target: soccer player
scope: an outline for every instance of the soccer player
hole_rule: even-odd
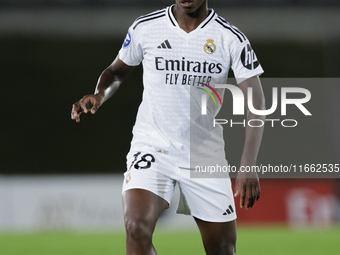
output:
[[[85,96],[73,105],[71,118],[79,122],[81,114],[89,112],[94,114],[102,104],[114,94],[130,71],[142,61],[144,70],[143,79],[144,89],[142,102],[139,108],[134,128],[130,151],[127,156],[127,167],[123,187],[123,203],[126,232],[126,254],[157,254],[151,241],[155,226],[160,214],[169,207],[175,185],[180,186],[180,200],[177,212],[193,216],[200,230],[206,254],[236,254],[236,219],[234,199],[229,178],[190,178],[190,174],[195,166],[213,164],[226,165],[222,127],[212,125],[214,118],[221,107],[224,89],[215,88],[215,84],[226,84],[228,72],[232,67],[239,86],[243,93],[247,103],[247,89],[252,88],[253,106],[259,110],[264,109],[264,98],[260,81],[258,77],[263,71],[245,35],[237,28],[208,8],[208,0],[177,0],[174,5],[137,18],[128,31],[126,38],[118,55],[111,65],[103,71],[98,81],[94,95]],[[257,173],[240,171],[236,178],[235,196],[240,195],[240,207],[250,208],[260,196],[260,188]],[[241,167],[255,165],[262,137],[263,127],[246,126],[244,149],[241,160]],[[265,118],[253,114],[247,109],[247,120]],[[201,109],[204,96],[206,96],[206,113]]]

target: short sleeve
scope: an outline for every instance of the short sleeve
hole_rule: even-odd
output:
[[[140,44],[141,40],[138,40],[138,33],[130,27],[127,34],[122,46],[122,47],[119,52],[119,59],[121,60],[126,64],[130,66],[135,66],[139,65],[143,58],[143,54],[141,45]]]
[[[246,40],[239,41],[241,40],[233,40],[230,46],[231,62],[231,67],[233,71],[238,84],[249,78],[253,77],[253,76],[262,74],[264,72],[254,51],[251,46],[247,38]]]

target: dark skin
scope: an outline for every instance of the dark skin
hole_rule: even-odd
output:
[[[127,191],[123,195],[123,200],[124,216],[126,231],[126,254],[154,255],[156,252],[152,243],[152,236],[159,216],[169,205],[165,200],[146,190],[138,189],[132,189]],[[71,118],[79,123],[81,114],[89,112],[93,114],[98,110],[100,106],[114,94],[128,74],[135,68],[127,65],[117,57],[110,66],[103,71],[98,81],[94,95],[87,95],[73,105],[71,114]],[[208,222],[194,218],[197,224],[201,234],[206,254],[210,255],[227,254],[236,254],[236,221],[217,223]],[[185,32],[189,33],[197,28],[202,21],[208,16],[207,0],[196,0],[184,1],[176,0],[176,4],[173,10],[174,15],[179,25]],[[235,197],[240,195],[240,207],[247,210],[253,206],[256,200],[260,199],[260,187],[258,177],[256,173],[239,172],[236,180],[235,191]],[[247,126],[246,132],[244,148],[241,160],[241,166],[255,166],[258,153],[262,137],[263,128],[254,128]],[[261,84],[258,77],[256,76],[243,81],[239,85],[245,96],[245,102],[247,102],[247,87],[253,87],[253,102],[256,109],[264,109],[264,98]],[[246,119],[260,119],[264,120],[264,116],[258,116],[251,113],[247,110],[248,114]]]
[[[208,15],[208,11],[207,0],[186,1],[182,0],[176,0],[176,4],[174,7],[173,12],[177,22],[182,29],[186,32],[189,33],[197,28],[205,19]]]

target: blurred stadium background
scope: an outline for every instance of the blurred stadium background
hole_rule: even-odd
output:
[[[136,68],[113,98],[93,116],[82,116],[82,121],[78,124],[70,120],[71,105],[85,94],[93,92],[98,77],[102,70],[111,63],[119,50],[128,28],[136,17],[166,6],[175,1],[155,0],[138,1],[134,0],[0,0],[0,82],[2,90],[1,138],[0,183],[0,254],[95,254],[122,254],[124,250],[124,238],[120,191],[131,134],[142,91],[141,67]],[[340,78],[340,0],[210,0],[208,4],[229,21],[239,27],[249,38],[265,71],[262,77]],[[340,179],[262,179],[262,199],[248,212],[238,210],[240,230],[238,248],[239,254],[339,254],[340,188]],[[323,97],[323,102],[310,101],[314,107],[323,106],[324,125],[318,125],[290,134],[289,141],[295,141],[294,147],[290,143],[277,145],[270,135],[264,138],[259,160],[265,163],[268,157],[283,157],[288,162],[293,150],[296,158],[312,143],[316,149],[309,152],[310,163],[339,163],[340,125],[339,117],[340,87],[328,89],[318,88]],[[204,254],[200,239],[193,222],[189,217],[174,215],[176,205],[171,207],[160,219],[156,240],[161,254]],[[231,135],[228,141],[236,146],[227,154],[235,165],[240,157],[241,144],[237,136]],[[316,162],[321,153],[324,162]],[[309,133],[308,137],[301,138],[302,133]]]

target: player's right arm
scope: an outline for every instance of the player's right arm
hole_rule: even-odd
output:
[[[113,63],[103,71],[98,80],[96,88],[95,93],[90,95],[86,95],[81,99],[73,105],[71,113],[71,119],[76,120],[76,122],[80,122],[80,113],[86,113],[89,111],[93,114],[97,111],[99,107],[115,93],[118,89],[120,85],[127,75],[131,72],[134,67],[127,65],[122,61],[117,56]]]

